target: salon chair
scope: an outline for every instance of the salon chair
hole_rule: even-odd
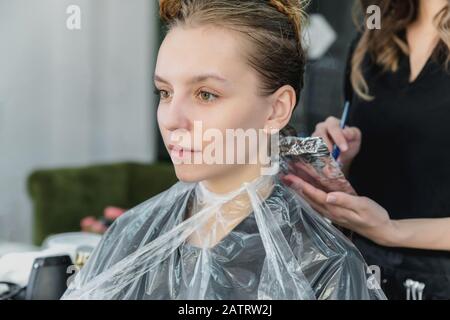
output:
[[[87,216],[100,217],[103,213],[104,208],[108,206],[115,206],[125,208],[131,208],[172,186],[177,180],[172,163],[145,164],[137,163],[118,163],[120,164],[97,165],[78,168],[69,168],[38,170],[30,175],[27,182],[28,192],[31,198],[34,212],[33,231],[33,241],[35,245],[41,245],[44,239],[49,235],[80,230],[80,221]]]

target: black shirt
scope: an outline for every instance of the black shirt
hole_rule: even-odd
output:
[[[409,56],[401,55],[398,72],[384,72],[367,56],[363,66],[364,74],[374,100],[366,102],[353,93],[351,109],[348,124],[359,128],[362,132],[362,143],[361,150],[352,163],[349,173],[349,180],[360,195],[369,197],[385,208],[393,219],[426,218],[435,218],[450,217],[450,73],[445,70],[444,59],[430,58],[416,79],[410,84],[410,71]],[[365,256],[368,263],[379,264],[388,269],[414,271],[409,276],[419,278],[426,273],[445,277],[443,284],[450,287],[450,253],[437,251],[383,248],[359,236],[355,242]],[[347,67],[347,85],[349,71]],[[450,288],[446,294],[450,297]],[[349,57],[353,54],[351,49]]]

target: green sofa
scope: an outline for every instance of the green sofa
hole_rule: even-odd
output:
[[[165,190],[178,181],[171,163],[159,163],[150,165],[137,163],[121,163],[119,164],[101,165],[79,168],[69,168],[42,170],[35,171],[29,177],[27,182],[29,194],[32,200],[34,213],[33,230],[33,242],[39,246],[48,235],[59,233],[75,231],[80,231],[80,222],[83,217],[90,216],[98,217],[103,215],[104,208],[108,206],[116,206],[128,209]]]

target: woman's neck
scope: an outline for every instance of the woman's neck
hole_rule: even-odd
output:
[[[241,165],[243,166],[238,166],[232,170],[228,171],[223,174],[213,178],[206,180],[202,182],[205,187],[211,192],[219,194],[223,194],[231,192],[241,187],[243,183],[252,181],[256,179],[261,176],[261,165]]]
[[[237,168],[217,178],[205,180],[200,183],[200,194],[207,199],[202,199],[203,203],[208,203],[208,199],[211,201],[219,200],[224,193],[224,201],[221,205],[220,210],[205,223],[197,228],[196,231],[191,234],[187,240],[189,244],[197,247],[208,248],[214,247],[253,211],[252,202],[248,193],[244,192],[234,194],[233,192],[240,188],[243,183],[253,181],[261,176],[261,167],[256,165],[252,166],[247,165]],[[265,183],[265,179],[262,184],[257,186],[259,195],[265,200],[269,196],[273,187],[272,183]],[[195,213],[189,212],[188,217]]]
[[[420,0],[418,15],[417,19],[417,23],[422,24],[434,25],[434,20],[438,13],[448,5],[448,1],[446,0]]]

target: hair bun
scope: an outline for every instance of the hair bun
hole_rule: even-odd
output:
[[[274,7],[280,12],[286,15],[290,20],[295,29],[297,39],[300,43],[301,38],[302,26],[303,19],[305,14],[304,11],[305,3],[304,5],[304,0],[269,0],[270,5]]]
[[[159,0],[159,2],[160,12],[159,12],[161,19],[162,19],[167,22],[178,16],[182,6],[181,0]]]

